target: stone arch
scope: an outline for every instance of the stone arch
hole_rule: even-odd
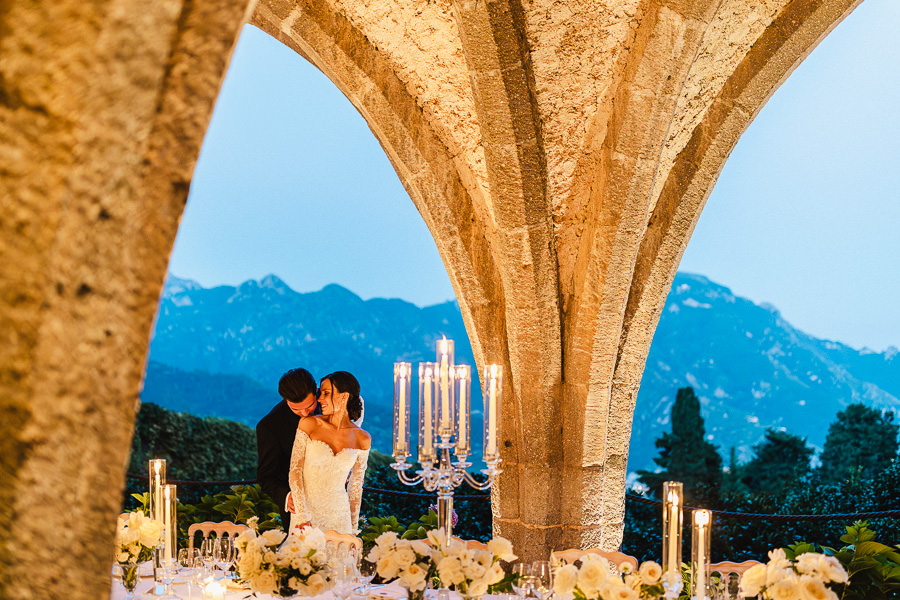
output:
[[[140,3],[130,0],[12,4],[0,13],[0,138],[2,209],[0,396],[4,417],[0,464],[6,485],[0,490],[0,596],[14,598],[49,596],[96,597],[106,593],[112,536],[153,314],[200,145],[239,27],[248,19],[305,56],[334,81],[367,119],[431,231],[453,282],[479,365],[498,361],[507,367],[503,458],[506,470],[494,491],[495,528],[532,559],[552,547],[619,544],[631,413],[648,347],[679,258],[716,177],[740,134],[784,78],[860,0],[765,0],[750,6],[741,0],[623,0],[607,4],[497,1],[368,0],[207,0]],[[76,571],[84,585],[73,589],[69,580]]]

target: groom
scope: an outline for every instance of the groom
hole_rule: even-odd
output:
[[[279,393],[283,399],[264,417],[260,420],[256,427],[258,456],[257,477],[263,491],[271,497],[275,503],[279,505],[284,531],[289,527],[292,505],[288,476],[293,445],[299,421],[303,417],[322,412],[317,400],[317,384],[312,375],[306,369],[298,368],[286,372],[279,381]]]

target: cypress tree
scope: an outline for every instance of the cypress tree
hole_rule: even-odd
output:
[[[754,447],[755,457],[743,467],[744,476],[743,481],[752,493],[781,495],[810,474],[810,460],[814,451],[806,443],[806,439],[786,432],[777,431],[771,428],[766,431],[764,441]]]
[[[672,409],[672,431],[663,434],[655,443],[660,455],[653,460],[661,468],[660,472],[639,471],[639,480],[659,495],[663,481],[673,480],[683,482],[686,497],[710,499],[717,496],[717,489],[722,481],[722,460],[715,446],[706,440],[704,420],[700,412],[700,402],[692,387],[685,387],[678,390]]]

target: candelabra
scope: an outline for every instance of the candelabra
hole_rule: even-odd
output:
[[[413,477],[406,472],[412,465],[406,461],[410,454],[410,406],[412,366],[409,362],[394,363],[394,439],[393,454],[395,462],[391,464],[403,484],[410,486],[422,484],[427,491],[437,493],[438,523],[448,543],[452,533],[452,511],[454,490],[464,482],[478,490],[488,490],[501,471],[499,467],[500,459],[497,441],[500,424],[500,409],[502,394],[502,365],[487,365],[482,376],[484,407],[484,461],[487,467],[481,471],[486,477],[482,482],[467,471],[472,465],[467,459],[471,451],[470,438],[470,401],[471,371],[468,365],[454,365],[454,342],[445,338],[437,342],[437,362],[419,363],[419,429],[418,460],[421,466]],[[456,457],[455,463],[451,459],[451,450]]]

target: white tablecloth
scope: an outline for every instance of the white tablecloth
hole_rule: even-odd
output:
[[[406,590],[395,582],[384,586],[376,586],[368,597],[355,594],[351,596],[349,600],[398,600],[406,598]],[[205,600],[202,590],[197,584],[177,581],[172,587],[172,592],[185,600]],[[245,589],[233,589],[237,585],[227,585],[223,600],[240,600],[248,596],[251,592]],[[140,598],[152,589],[154,583],[152,577],[141,577],[135,591],[135,599]],[[118,578],[113,578],[110,600],[124,600],[125,592],[121,582]],[[332,592],[328,592],[309,598],[309,600],[336,600]],[[268,595],[258,594],[255,597],[259,600],[278,600]],[[434,591],[430,590],[426,597],[433,600]],[[147,595],[143,598],[152,598]]]

